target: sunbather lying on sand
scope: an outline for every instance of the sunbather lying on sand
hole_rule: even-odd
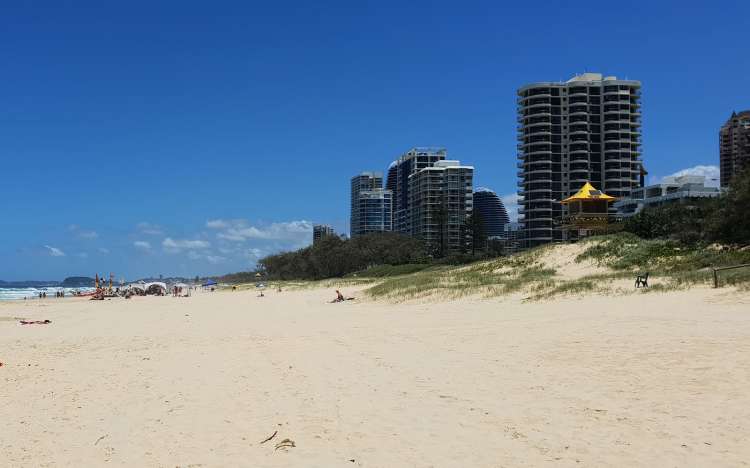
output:
[[[50,320],[36,321],[27,321],[21,320],[20,323],[24,325],[35,324],[48,324],[52,322]]]

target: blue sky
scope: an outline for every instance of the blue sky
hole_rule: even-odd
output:
[[[251,268],[260,255],[309,243],[311,222],[323,222],[347,230],[349,177],[363,170],[384,170],[390,161],[412,146],[437,145],[448,147],[449,156],[476,166],[476,185],[490,187],[502,195],[515,192],[515,89],[527,82],[565,80],[584,70],[643,81],[644,162],[654,179],[700,165],[710,173],[718,162],[717,131],[733,109],[750,109],[749,2],[641,2],[565,5],[561,2],[268,2],[20,2],[6,2],[0,9],[0,65],[2,72],[0,127],[0,280],[49,279],[111,271],[121,276],[217,274]]]

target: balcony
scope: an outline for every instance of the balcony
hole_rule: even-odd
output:
[[[551,121],[538,121],[536,122],[531,122],[527,123],[522,126],[519,126],[519,130],[522,129],[540,126],[549,126],[551,125]]]
[[[550,98],[552,97],[551,92],[548,91],[537,94],[529,94],[526,96],[521,96],[517,98],[517,102],[521,102],[525,100],[536,98]]]
[[[552,106],[546,104],[544,107],[540,107],[528,109],[524,112],[524,117],[534,117],[547,116],[551,117],[552,115],[548,108]]]
[[[519,212],[526,213],[534,213],[549,212],[553,211],[551,206],[549,207],[539,207],[531,208],[527,207],[519,209]]]
[[[531,150],[526,151],[526,155],[547,155],[547,154],[551,156],[552,152],[551,149],[535,149]]]
[[[552,134],[551,129],[543,127],[536,127],[529,129],[530,130],[525,133],[525,136],[551,136]],[[549,141],[549,137],[548,139],[545,141]]]

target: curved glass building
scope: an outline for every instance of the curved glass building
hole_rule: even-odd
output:
[[[487,237],[503,237],[505,234],[505,227],[509,222],[509,218],[505,207],[500,199],[495,192],[487,188],[477,188],[473,195],[473,210],[481,217],[485,232]]]

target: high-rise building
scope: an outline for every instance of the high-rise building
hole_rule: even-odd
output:
[[[720,133],[720,186],[727,187],[734,176],[745,168],[750,168],[750,110],[738,113],[733,112],[733,114],[721,128]]]
[[[387,188],[393,191],[393,230],[406,234],[411,234],[412,230],[411,225],[412,218],[409,212],[410,203],[409,184],[409,177],[422,169],[433,166],[437,162],[446,159],[447,152],[445,148],[415,147],[405,153],[390,165],[388,171]]]
[[[509,218],[505,206],[495,192],[487,188],[482,187],[476,189],[473,195],[473,214],[481,219],[484,234],[489,238],[496,237],[502,237],[506,234],[505,227],[509,222]]]
[[[353,237],[374,232],[392,231],[392,191],[384,190],[382,186],[383,182],[382,173],[378,172],[364,172],[351,179],[351,218],[350,235]]]
[[[313,244],[317,243],[324,238],[330,236],[334,236],[335,233],[332,227],[328,225],[317,224],[313,226]]]
[[[521,213],[527,247],[562,240],[563,232],[555,227],[553,220],[562,216],[563,208],[559,201],[573,194],[587,182],[615,197],[627,197],[633,189],[642,185],[640,82],[592,73],[586,73],[564,82],[544,82],[528,84],[518,89],[518,157],[519,195],[523,197]]]
[[[459,161],[441,160],[430,166],[419,169],[408,178],[410,203],[409,210],[411,235],[424,240],[430,250],[440,255],[462,250],[467,243],[465,223],[473,208],[473,167],[461,165]]]

